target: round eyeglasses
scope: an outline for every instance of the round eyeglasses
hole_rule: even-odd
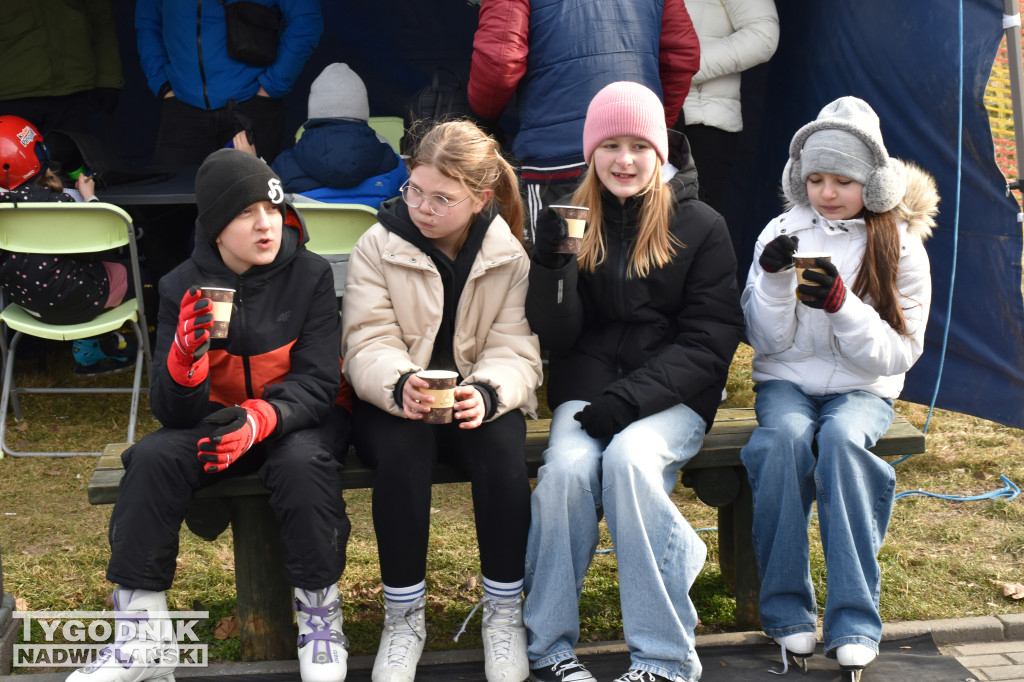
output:
[[[470,197],[469,195],[455,202],[451,202],[448,198],[440,195],[431,195],[426,197],[428,208],[435,216],[442,217],[446,216],[452,208],[460,204]],[[421,190],[407,182],[400,189],[403,200],[409,208],[416,208],[420,207],[424,200],[425,196]]]

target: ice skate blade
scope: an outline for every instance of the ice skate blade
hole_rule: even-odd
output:
[[[842,682],[860,682],[862,673],[865,668],[841,668]]]

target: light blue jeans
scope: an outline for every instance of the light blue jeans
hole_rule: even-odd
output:
[[[531,501],[532,517],[527,548],[524,617],[529,634],[530,667],[549,666],[571,657],[580,632],[578,604],[584,579],[598,543],[598,522],[604,513],[618,560],[620,596],[626,642],[631,652],[631,667],[687,682],[699,680],[702,669],[694,648],[694,628],[699,620],[688,593],[705,560],[707,549],[669,497],[677,482],[679,470],[697,453],[703,443],[706,421],[682,404],[635,422],[611,439],[593,439],[573,417],[587,402],[570,400],[553,411],[549,442]]]
[[[883,625],[878,612],[881,581],[877,555],[886,534],[894,501],[895,473],[891,465],[867,450],[886,432],[893,418],[892,402],[863,391],[814,397],[806,395],[793,383],[775,380],[757,384],[755,408],[759,424],[741,455],[751,484],[754,505],[753,540],[761,581],[759,610],[765,634],[775,637],[816,630],[817,608],[810,572],[808,531],[812,504],[817,499],[818,518],[827,571],[827,591],[824,621],[824,644],[827,655],[842,644],[861,643],[877,651]],[[817,440],[817,458],[811,448]]]

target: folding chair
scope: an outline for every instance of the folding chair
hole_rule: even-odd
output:
[[[368,124],[379,134],[388,140],[388,141],[396,153],[400,153],[401,147],[401,141],[404,135],[404,119],[400,117],[390,116],[379,116],[375,117],[371,116],[368,120]]]
[[[87,454],[98,455],[102,452],[35,452],[15,451],[8,446],[6,439],[8,404],[12,405],[16,420],[21,418],[18,394],[36,393],[131,393],[131,403],[126,442],[134,442],[140,392],[147,390],[142,387],[143,361],[148,368],[151,358],[148,330],[144,314],[138,253],[131,218],[120,207],[100,202],[85,203],[34,203],[0,204],[0,249],[21,253],[77,254],[100,252],[127,246],[136,297],[102,313],[89,322],[71,325],[45,324],[16,304],[8,304],[0,314],[0,321],[15,332],[8,345],[5,332],[0,334],[0,346],[4,367],[3,387],[0,396],[0,457],[5,453],[17,456],[66,456]],[[50,387],[40,388],[15,386],[13,377],[17,347],[23,335],[66,341],[88,338],[119,329],[129,322],[139,340],[132,387]]]
[[[334,272],[336,295],[341,298],[344,290],[349,255],[361,235],[370,227],[377,222],[375,209],[363,204],[301,203],[296,203],[295,207],[303,217],[309,234],[308,249],[325,257],[331,264]]]

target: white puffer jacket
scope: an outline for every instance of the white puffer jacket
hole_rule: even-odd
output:
[[[930,266],[923,241],[930,236],[939,199],[933,178],[912,164],[907,164],[907,192],[895,211],[901,233],[901,252],[897,277],[898,298],[906,319],[907,335],[900,335],[879,316],[869,300],[861,299],[851,291],[862,261],[866,240],[864,219],[833,221],[823,218],[807,204],[798,205],[771,221],[758,238],[742,300],[748,340],[754,351],[752,379],[756,382],[778,379],[798,384],[807,395],[829,395],[861,390],[894,400],[903,388],[905,374],[922,354],[931,296]],[[799,303],[794,292],[797,286],[794,268],[776,273],[765,273],[757,262],[766,245],[781,234],[799,237],[799,252],[829,252],[847,288],[846,300],[838,311],[830,314]]]
[[[700,70],[692,79],[691,87],[683,106],[685,125],[703,124],[731,132],[742,131],[741,96],[741,72],[768,60],[775,53],[779,39],[779,22],[774,0],[686,0],[685,4],[699,38],[701,55]]]

